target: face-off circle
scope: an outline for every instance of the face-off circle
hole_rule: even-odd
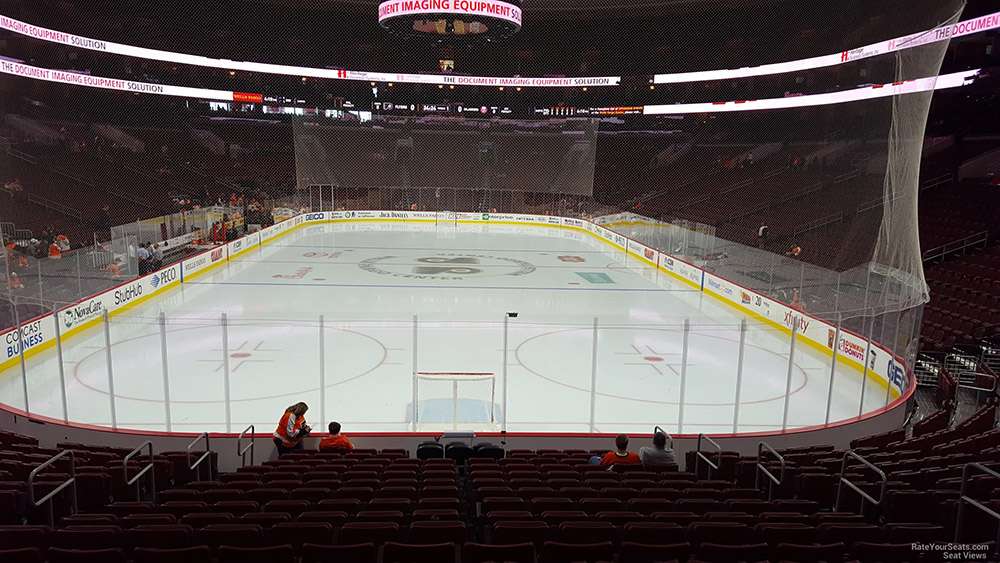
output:
[[[521,0],[386,0],[380,3],[378,11],[379,24],[384,28],[395,33],[406,35],[461,37],[494,39],[508,37],[518,32],[522,24]]]

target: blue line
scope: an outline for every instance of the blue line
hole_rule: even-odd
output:
[[[693,289],[680,289],[676,290],[658,289],[642,289],[610,288],[600,289],[584,287],[575,288],[559,287],[513,287],[491,286],[444,286],[377,284],[321,284],[317,283],[307,284],[262,282],[188,282],[189,285],[230,285],[263,286],[318,287],[388,288],[421,289],[460,289],[521,291],[528,290],[556,291],[629,292],[682,292],[699,293]]]

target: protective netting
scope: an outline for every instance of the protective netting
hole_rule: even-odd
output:
[[[326,185],[341,189],[420,190],[467,190],[569,194],[587,197],[592,196],[598,121],[583,118],[542,120],[442,118],[399,118],[376,116],[364,122],[333,123],[328,120],[295,118],[293,122],[298,189],[316,185]]]
[[[886,169],[882,205],[882,218],[872,260],[872,271],[885,278],[886,285],[900,287],[895,297],[892,291],[881,291],[879,305],[889,309],[903,309],[928,302],[928,292],[923,273],[922,257],[919,251],[919,236],[917,220],[921,152],[933,92],[921,92],[892,98],[892,119],[887,141]],[[900,82],[928,76],[936,76],[940,70],[945,51],[940,45],[931,44],[902,50],[895,53],[895,81]],[[961,17],[960,8],[950,15],[941,25],[953,24]]]

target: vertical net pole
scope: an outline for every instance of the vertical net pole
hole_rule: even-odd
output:
[[[37,268],[38,290],[38,295],[39,303],[42,303],[43,297],[43,291],[42,282],[43,278],[41,264],[42,266],[42,259],[37,259],[36,262]]]
[[[103,314],[105,341],[107,369],[109,393],[111,420],[112,428],[117,430],[116,396],[114,386],[114,380],[112,356],[109,313],[106,309]]]
[[[0,252],[3,252],[4,262],[4,276],[3,280],[9,300],[12,295],[12,290],[10,282],[10,255],[13,251],[7,248],[7,243],[2,229],[0,229]]]
[[[325,322],[324,315],[319,315],[319,383],[320,419],[326,422],[326,384],[325,361]]]
[[[166,430],[170,432],[172,427],[169,374],[168,355],[166,321],[165,313],[160,311],[158,320],[160,336],[161,352],[161,362],[163,382],[164,404],[164,409]]]
[[[869,295],[871,276],[871,267],[866,269],[866,282],[864,295],[863,308],[866,312],[868,308],[869,299]]]
[[[221,313],[222,343],[224,375],[224,390],[225,412],[225,423],[227,432],[231,432],[231,412],[230,389],[230,374],[229,351],[228,328],[228,318],[226,313]]]
[[[793,317],[793,322],[791,334],[789,356],[786,381],[786,385],[784,397],[782,427],[782,431],[787,429],[788,416],[790,403],[790,397],[792,377],[794,368],[795,351],[798,332],[798,317]]]
[[[74,254],[76,263],[76,274],[78,290],[78,295],[83,295],[82,284],[82,276],[81,261],[80,257],[81,251],[77,250]]]
[[[503,322],[502,353],[502,368],[501,368],[503,380],[502,395],[502,407],[503,419],[502,428],[503,432],[507,432],[508,410],[507,396],[508,384],[508,345],[509,323],[509,316],[505,314]],[[491,413],[493,408],[491,404]]]
[[[590,407],[589,428],[591,433],[595,432],[596,399],[597,368],[598,354],[598,318],[594,316],[593,323],[592,348],[592,362]]]
[[[837,276],[836,288],[834,294],[834,300],[833,311],[839,312],[839,302],[840,292],[841,276],[842,274],[838,271]]]
[[[739,330],[740,334],[739,339],[739,345],[734,404],[733,429],[733,433],[738,432],[739,413],[740,407],[741,389],[743,372],[747,326],[747,322],[744,317],[740,322]]]
[[[687,370],[690,326],[690,320],[686,317],[683,324],[682,345],[681,370],[681,379],[679,396],[678,401],[678,432],[683,434],[684,410],[684,406],[686,391]]]
[[[456,379],[452,381],[453,408],[453,412],[452,429],[457,431],[458,413],[459,409],[458,402],[459,399],[458,394],[458,380]]]
[[[30,414],[26,368],[24,338],[24,332],[16,306],[16,301],[12,301],[12,308],[14,312],[16,329],[19,360],[21,371],[21,376],[23,391],[24,409],[26,413]]]
[[[871,352],[871,333],[874,328],[874,316],[869,326],[866,337],[866,349],[863,370],[863,374],[861,382],[861,388],[858,413],[858,417],[860,418],[864,410],[864,401],[867,384],[867,378],[869,370],[869,360]]]
[[[903,315],[903,310],[899,310],[897,314],[893,338],[890,344],[885,344],[884,333],[884,329],[881,342],[889,348],[890,354],[894,354],[898,345],[899,327],[902,321]],[[887,369],[886,374],[886,393],[884,406],[888,406],[891,399],[891,389],[892,383],[889,379],[889,373]]]
[[[776,254],[772,254],[772,257],[769,271],[768,294],[773,296],[774,292],[774,276],[777,265],[778,258]]]
[[[66,387],[63,350],[61,330],[57,306],[53,305],[53,316],[55,331],[55,337],[57,356],[57,363],[59,375],[60,387],[60,397],[62,406],[64,422],[68,422],[68,401]]]
[[[838,352],[840,339],[842,319],[841,314],[838,312],[833,342],[831,363],[828,390],[828,394],[826,404],[825,424],[829,425],[832,405],[832,397],[838,358]]]
[[[417,315],[413,315],[412,320],[412,415],[413,431],[416,431],[418,420],[418,346],[418,319]]]
[[[803,295],[804,281],[804,275],[805,263],[800,261],[800,280],[798,289],[800,297]]]

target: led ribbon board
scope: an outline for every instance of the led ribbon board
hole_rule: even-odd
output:
[[[473,18],[480,18],[502,20],[520,28],[522,23],[522,15],[521,8],[514,4],[498,0],[387,0],[379,5],[378,13],[379,23],[383,25],[394,18],[418,16],[432,19],[436,16],[445,15],[455,15]]]
[[[641,106],[645,115],[707,113],[793,108],[826,105],[965,86],[971,84],[978,77],[981,68],[956,73],[901,82],[827,93],[771,99],[653,105]],[[47,69],[7,60],[0,60],[0,73],[33,79],[96,88],[130,92],[247,103],[263,103],[262,94],[214,90],[138,82],[59,70]]]
[[[723,69],[665,74],[658,74],[653,77],[656,84],[723,80],[788,73],[835,66],[864,59],[993,29],[1000,28],[1000,12],[991,14],[864,46],[826,55],[797,60],[736,69]]]
[[[75,35],[34,25],[5,16],[0,14],[0,28],[38,40],[112,54],[217,69],[335,80],[481,86],[539,87],[562,88],[589,86],[615,86],[620,84],[621,76],[592,77],[501,77],[375,72],[340,69],[303,67],[223,59],[133,46]]]
[[[982,69],[965,71],[886,84],[878,84],[867,87],[817,94],[755,100],[649,105],[644,106],[643,113],[647,115],[670,115],[784,109],[828,105],[880,98],[966,86],[974,82]]]
[[[85,49],[146,59],[220,69],[338,80],[481,86],[550,87],[614,86],[620,84],[621,76],[599,77],[496,77],[374,72],[304,67],[228,60],[138,47],[90,38],[41,27],[0,15],[0,28],[36,39]],[[786,73],[840,65],[878,55],[988,30],[1000,28],[1000,11],[992,14],[873,44],[823,56],[737,69],[724,69],[654,75],[654,83],[676,83],[721,80]]]
[[[215,90],[139,82],[128,80],[102,77],[62,70],[46,69],[7,60],[0,60],[0,73],[33,79],[95,88],[127,92],[182,97],[210,100],[219,100],[233,102],[261,103],[263,99],[262,94]]]

